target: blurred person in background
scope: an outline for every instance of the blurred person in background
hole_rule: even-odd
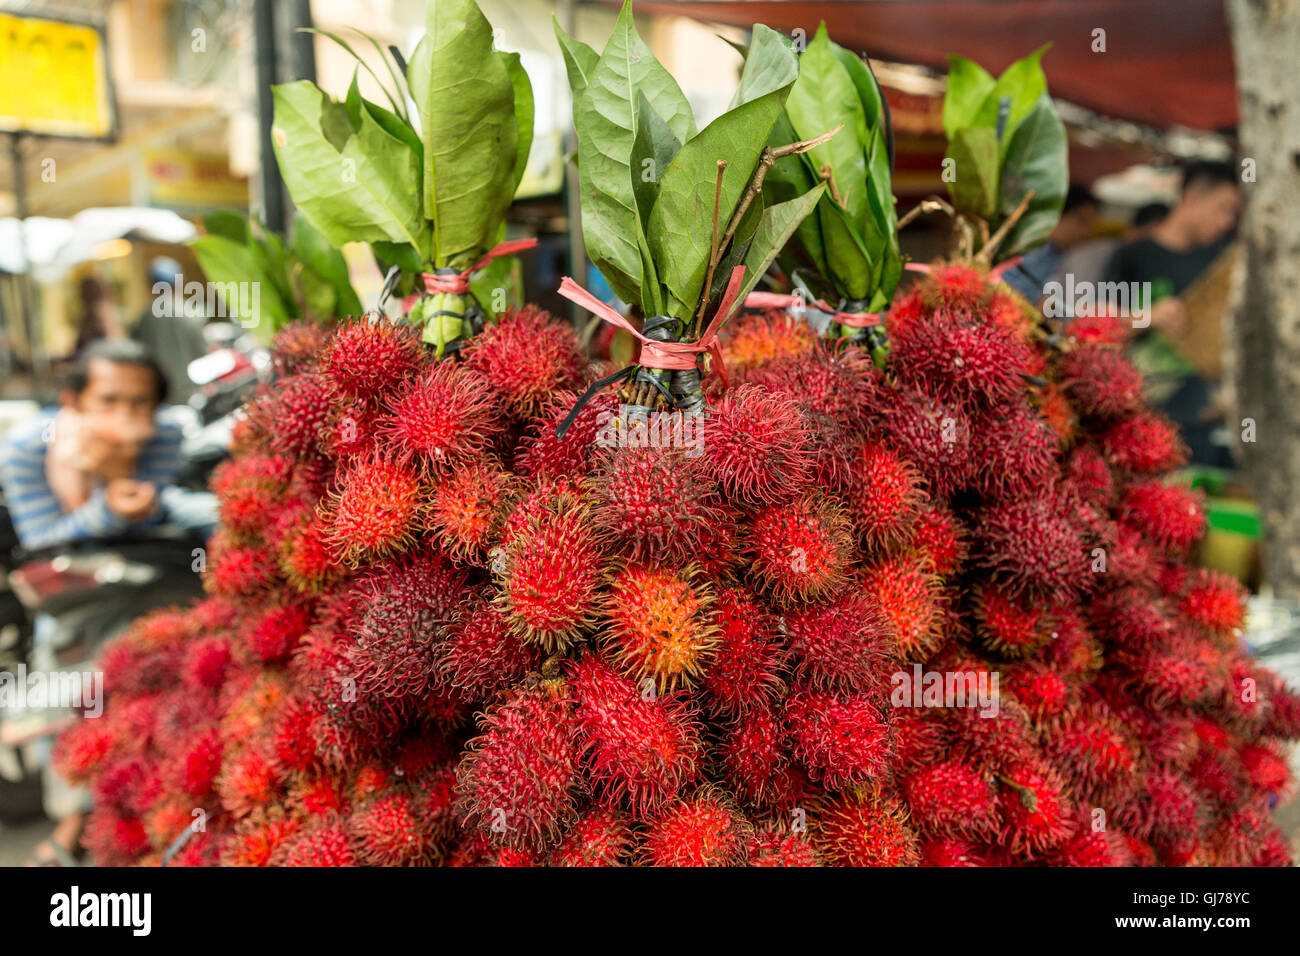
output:
[[[153,296],[151,305],[143,310],[131,337],[141,343],[158,362],[170,385],[166,400],[173,404],[185,404],[193,394],[194,386],[189,377],[188,366],[194,360],[203,356],[207,350],[202,329],[206,317],[187,309],[184,298],[176,296],[177,281],[181,276],[181,264],[170,257],[157,257],[149,265],[149,281]]]
[[[59,408],[47,410],[5,435],[0,474],[15,530],[24,549],[39,550],[82,540],[112,537],[149,528],[166,522],[206,534],[214,523],[215,505],[210,495],[186,491],[173,486],[180,464],[181,429],[157,416],[167,391],[166,376],[139,342],[112,339],[91,343],[77,361],[60,396]]]
[[[1179,426],[1195,464],[1229,468],[1233,465],[1227,449],[1210,438],[1218,423],[1212,384],[1170,343],[1163,330],[1178,334],[1186,327],[1188,317],[1181,295],[1210,267],[1228,245],[1240,210],[1241,198],[1236,168],[1229,163],[1198,161],[1185,167],[1179,197],[1172,209],[1144,236],[1117,249],[1109,261],[1104,278],[1106,282],[1150,283],[1150,326],[1138,331],[1130,344],[1129,355],[1145,376],[1149,400]]]
[[[1130,223],[1119,236],[1107,236],[1091,239],[1070,250],[1062,259],[1055,281],[1064,284],[1066,274],[1072,275],[1076,286],[1082,282],[1099,283],[1103,281],[1109,261],[1117,249],[1124,245],[1145,237],[1168,213],[1170,206],[1157,202],[1144,205],[1137,209]]]
[[[1024,254],[1019,263],[1004,274],[1003,280],[1036,306],[1044,297],[1044,286],[1061,272],[1064,258],[1072,250],[1091,239],[1097,216],[1100,210],[1100,203],[1087,188],[1071,185],[1068,191],[1060,218],[1045,243]]]
[[[75,360],[91,343],[104,339],[122,339],[125,335],[110,288],[99,276],[91,275],[82,279],[79,285],[80,307],[77,338],[71,358]]]

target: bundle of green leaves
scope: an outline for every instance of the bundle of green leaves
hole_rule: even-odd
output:
[[[637,34],[629,2],[624,4],[613,33],[601,53],[556,27],[572,90],[584,235],[588,254],[619,297],[650,317],[665,317],[677,341],[688,341],[719,302],[736,266],[745,270],[737,302],[751,289],[820,198],[825,186],[818,182],[773,204],[764,199],[760,183],[774,159],[764,151],[797,76],[797,61],[785,38],[765,26],[755,26],[736,95],[729,109],[700,131],[683,91]]]
[[[783,268],[818,298],[849,312],[878,312],[889,304],[902,272],[895,205],[891,190],[891,163],[887,108],[875,77],[859,56],[830,40],[824,22],[798,59],[798,75],[772,133],[772,143],[811,136],[823,129],[843,127],[843,131],[812,150],[780,160],[763,185],[771,200],[784,200],[824,181],[829,185],[814,214],[802,222],[782,258]]]
[[[190,242],[207,280],[220,288],[238,288],[240,283],[257,282],[258,296],[226,295],[226,313],[267,342],[286,322],[301,318],[317,320],[360,314],[362,306],[350,282],[348,265],[343,255],[300,213],[296,215],[287,244],[260,223],[236,213],[222,211],[205,217],[205,235]]]
[[[342,38],[326,33],[358,59],[359,66],[344,101],[335,101],[308,80],[275,86],[273,144],[285,183],[298,208],[331,243],[369,242],[381,264],[401,267],[406,289],[416,288],[419,272],[464,272],[504,237],[504,217],[524,171],[533,135],[533,93],[517,54],[494,49],[492,28],[473,0],[430,0],[426,9],[426,31],[406,65],[396,49],[383,50],[371,39],[388,73],[383,80]],[[425,340],[440,346],[461,336],[473,297],[484,311],[492,311],[472,285],[469,295],[442,292],[424,297],[408,319],[424,327]],[[363,67],[385,91],[389,107],[362,98],[357,82]]]
[[[944,163],[944,176],[955,210],[966,222],[969,252],[980,255],[987,263],[1022,253],[1044,242],[1059,218],[1069,184],[1067,135],[1048,93],[1040,58],[1049,47],[1045,46],[1011,65],[996,79],[978,64],[958,56],[951,56],[942,119],[949,144]]]

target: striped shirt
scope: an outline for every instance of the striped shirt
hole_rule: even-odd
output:
[[[152,517],[134,523],[114,513],[107,505],[103,485],[97,487],[86,502],[74,510],[64,511],[46,477],[46,457],[56,409],[45,409],[32,421],[12,427],[0,445],[0,482],[3,486],[6,506],[22,546],[29,550],[37,550],[75,541],[109,537],[157,525],[165,519],[161,509]],[[154,483],[161,499],[163,490],[174,481],[180,467],[181,428],[159,417],[155,421],[155,434],[144,445],[136,464],[134,479]]]

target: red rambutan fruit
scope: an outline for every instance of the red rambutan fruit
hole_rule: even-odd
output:
[[[301,832],[286,842],[277,850],[273,859],[276,865],[288,867],[351,867],[357,864],[344,824],[340,821],[327,820],[308,830]]]
[[[971,460],[975,466],[969,485],[989,500],[1039,496],[1057,470],[1057,437],[1040,414],[1024,400],[1009,402],[986,411],[971,421]]]
[[[804,832],[777,825],[768,825],[756,830],[749,849],[749,867],[815,867],[824,865],[816,846],[806,836]]]
[[[378,796],[356,810],[349,820],[349,828],[356,850],[357,861],[365,864],[387,866],[415,866],[427,861],[432,849],[427,835],[421,826],[411,800],[405,793],[396,792]]]
[[[714,607],[713,621],[718,637],[713,649],[713,658],[703,678],[703,686],[714,709],[728,713],[740,713],[760,702],[769,700],[783,689],[780,673],[787,655],[779,640],[775,621],[749,593],[739,588],[725,588],[719,591]]]
[[[334,391],[330,381],[323,375],[308,373],[277,380],[272,392],[252,407],[252,413],[262,418],[273,450],[294,459],[307,459],[319,454],[320,431],[327,424]]]
[[[942,577],[948,577],[956,574],[964,563],[968,550],[966,530],[954,514],[944,507],[932,504],[921,511],[916,520],[909,546],[932,571]]]
[[[581,815],[565,835],[550,856],[549,864],[553,866],[620,866],[627,862],[634,842],[629,818],[619,810],[594,808]]]
[[[916,468],[880,444],[864,443],[858,449],[853,458],[851,483],[844,493],[850,516],[859,534],[868,547],[885,547],[905,540],[927,497],[921,486],[920,476]]]
[[[743,804],[784,811],[791,807],[799,795],[799,775],[790,765],[788,731],[771,705],[764,704],[749,709],[726,728],[717,750],[732,792]]]
[[[1090,568],[1092,559],[1078,528],[1069,518],[1063,498],[1056,493],[999,504],[984,509],[977,522],[982,546],[981,564],[996,574],[1008,591],[1029,597],[1044,597],[1057,601],[1070,599],[1091,586]]]
[[[975,611],[980,639],[989,650],[1006,657],[1021,658],[1033,655],[1050,639],[1050,620],[1039,606],[1019,601],[997,585],[984,585],[978,592]]]
[[[351,565],[404,550],[411,545],[422,524],[425,490],[418,476],[406,467],[377,457],[360,460],[348,467],[340,479],[340,485],[328,509],[328,537],[340,557]]]
[[[439,650],[440,670],[449,684],[457,689],[469,700],[478,701],[488,699],[498,691],[516,682],[541,665],[543,654],[539,646],[521,641],[499,607],[476,595],[470,602],[458,608]]]
[[[783,310],[774,310],[765,312],[740,315],[730,324],[723,342],[723,355],[730,373],[744,379],[748,372],[779,359],[803,357],[812,351],[816,338],[808,322]]]
[[[994,793],[984,775],[974,766],[961,761],[945,760],[917,770],[905,780],[904,791],[913,822],[924,831],[938,837],[961,837],[988,839],[996,834],[998,827],[997,807]]]
[[[884,618],[893,636],[897,656],[904,661],[924,660],[936,649],[943,636],[941,630],[943,612],[938,581],[915,557],[902,556],[878,561],[866,567],[862,572],[861,587]]]
[[[818,805],[812,837],[829,865],[886,867],[915,866],[919,860],[919,848],[916,835],[909,823],[907,812],[895,799],[868,791],[847,791],[829,797]]]
[[[811,495],[792,502],[773,505],[763,509],[754,516],[748,535],[748,549],[752,556],[751,571],[771,592],[775,601],[784,605],[796,600],[804,601],[816,600],[835,590],[841,582],[853,556],[854,546],[847,517],[837,506],[827,499]]]
[[[1141,373],[1117,349],[1099,345],[1081,345],[1064,355],[1058,364],[1059,373],[1074,406],[1085,416],[1101,419],[1111,419],[1129,416],[1137,412],[1143,402],[1143,389]]]
[[[999,776],[999,802],[1003,825],[999,841],[1013,854],[1029,856],[1041,854],[1060,845],[1072,833],[1075,810],[1064,787],[1052,770],[1034,763],[1027,763],[1021,766],[1006,768]]]
[[[423,364],[424,354],[418,331],[410,325],[382,320],[374,323],[364,319],[341,326],[331,338],[320,358],[320,369],[345,395],[364,402],[377,403],[389,392],[396,389]]]
[[[656,695],[648,687],[644,693],[597,655],[589,654],[570,664],[570,683],[577,705],[582,761],[599,801],[607,807],[625,800],[638,817],[676,796],[695,779],[703,750],[693,708],[679,695]]]
[[[1199,569],[1191,573],[1186,591],[1179,604],[1179,610],[1191,620],[1212,634],[1228,636],[1243,626],[1245,615],[1245,591],[1236,579],[1224,573],[1206,569]]]
[[[550,479],[587,474],[598,436],[607,431],[617,415],[618,399],[612,392],[598,394],[582,407],[562,438],[556,436],[556,430],[570,414],[578,399],[577,393],[561,391],[552,398],[528,427],[519,444],[515,459],[516,470],[525,477]]]
[[[698,578],[691,566],[679,571],[653,565],[632,564],[621,568],[611,581],[604,612],[610,623],[608,645],[627,675],[636,678],[652,678],[659,690],[673,690],[697,681],[706,666],[717,637],[708,617],[713,593]]]
[[[812,433],[796,401],[752,385],[743,385],[728,392],[719,400],[715,412],[704,421],[704,459],[707,471],[713,475],[728,496],[749,504],[766,504],[786,499],[803,491],[810,481],[813,461],[810,449]]]
[[[311,513],[286,532],[279,546],[279,566],[286,580],[298,591],[310,594],[317,593],[343,575],[346,569],[336,558],[330,543],[330,526],[325,517],[317,513]]]
[[[796,661],[795,672],[820,688],[861,691],[877,687],[883,679],[884,663],[894,651],[894,635],[885,611],[870,594],[849,589],[825,604],[803,606],[784,615],[785,632]]]
[[[264,663],[276,663],[287,659],[312,622],[312,611],[309,605],[295,603],[271,608],[251,621],[247,631],[247,646],[255,659]]]
[[[512,477],[493,462],[481,459],[462,463],[434,487],[429,507],[429,524],[437,540],[453,559],[463,562],[476,562],[484,556],[489,547],[513,486]]]
[[[701,545],[713,526],[726,518],[715,483],[705,475],[703,461],[678,448],[630,447],[613,449],[604,459],[591,480],[595,499],[594,517],[627,556],[636,561],[660,560],[667,564],[682,562],[701,549]]]
[[[642,863],[651,866],[724,866],[739,865],[745,862],[752,833],[752,825],[720,794],[708,790],[689,799],[671,802],[653,815],[646,823],[646,831],[641,850]]]
[[[875,700],[869,694],[843,695],[828,693],[797,685],[785,702],[785,717],[791,733],[793,755],[813,780],[832,790],[863,784],[880,777],[888,768],[889,739],[887,725]]]
[[[550,650],[563,647],[594,618],[604,564],[599,533],[592,525],[588,507],[573,496],[562,493],[548,500],[536,514],[526,515],[524,528],[513,535],[498,558],[494,558],[494,572],[499,564],[504,581],[498,602],[522,638]]]
[[[580,383],[585,362],[579,341],[571,325],[532,305],[510,311],[470,340],[463,352],[464,364],[481,374],[511,414],[519,418],[531,417],[539,412],[546,401],[558,390],[576,388]]]
[[[961,321],[952,313],[940,312],[929,321],[905,325],[891,339],[893,361],[903,382],[942,399],[959,403],[996,403],[1014,397],[1023,387],[1021,376],[1030,363],[1030,349],[1013,328],[979,321]]]
[[[444,474],[463,462],[481,457],[500,427],[490,386],[478,373],[454,361],[439,361],[396,394],[388,405],[388,413],[379,423],[377,429],[386,457],[400,464],[417,465],[433,476]]]
[[[1175,426],[1163,417],[1151,412],[1145,412],[1114,424],[1100,435],[1099,442],[1108,459],[1118,467],[1137,473],[1164,472],[1186,464],[1188,452]]]

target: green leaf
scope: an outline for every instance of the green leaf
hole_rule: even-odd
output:
[[[259,257],[249,246],[218,235],[209,235],[192,240],[190,244],[209,283],[255,283],[248,295],[234,294],[224,297],[228,313],[235,316],[266,343],[292,316],[264,269]]]
[[[745,57],[739,84],[729,109],[733,109],[742,104],[751,101],[774,91],[788,88],[797,79],[798,65],[789,38],[761,24],[756,24],[753,29],[752,42],[748,48],[740,50]]]
[[[242,244],[248,243],[249,233],[249,221],[243,214],[227,210],[219,210],[211,213],[204,217],[203,223],[206,234],[222,236]]]
[[[514,174],[517,142],[513,84],[505,62],[495,54],[491,27],[472,0],[440,0],[427,6],[426,31],[408,63],[408,83],[416,106],[424,149],[422,190],[424,215],[433,221],[433,259],[436,265],[464,268],[482,251],[512,200],[511,178]]]
[[[1038,100],[1046,91],[1046,79],[1040,64],[1042,55],[1051,45],[1047,43],[1028,56],[1012,63],[999,77],[995,86],[981,106],[974,119],[974,124],[996,129],[1001,99],[1008,98],[1010,105],[1009,113],[1000,143],[1000,155],[1005,156],[1010,141],[1019,126],[1034,108]]]
[[[526,168],[534,133],[534,116],[535,102],[530,80],[521,63],[519,53],[499,53],[506,66],[513,87],[514,105],[514,113],[516,124],[516,153],[510,191],[512,196],[522,178]]]
[[[946,137],[951,140],[958,129],[972,125],[981,108],[996,86],[996,81],[983,67],[971,60],[954,55],[949,57],[949,70],[942,112],[942,121]]]
[[[855,53],[832,42],[832,48],[851,80],[861,102],[867,131],[873,131],[882,126],[883,120],[883,103],[881,91],[868,65]],[[862,145],[865,152],[866,141]]]
[[[419,134],[408,121],[378,104],[362,99],[362,107],[368,112],[371,119],[392,136],[406,144],[422,164],[423,146]]]
[[[1068,166],[1068,144],[1065,128],[1055,111],[1050,97],[1044,92],[1024,121],[1018,126],[1008,146],[1001,174],[999,214],[1002,219],[1010,215],[1030,188],[1036,192],[1025,213],[1013,228],[998,254],[1005,257],[1024,251],[1044,241],[1060,217],[1069,183]]]
[[[699,301],[709,258],[718,159],[729,161],[723,175],[719,216],[719,235],[724,234],[733,213],[751,177],[767,138],[780,113],[786,89],[777,89],[720,116],[694,138],[685,143],[661,176],[660,193],[648,220],[647,234],[662,283],[689,313]]]
[[[560,27],[557,19],[553,15],[553,29],[565,60],[566,70],[575,108],[578,100],[586,89],[589,77],[594,70],[600,56],[598,52],[584,42],[568,35]]]
[[[348,264],[342,252],[331,244],[299,211],[295,216],[289,252],[311,269],[315,277],[331,286],[333,302],[329,315],[350,316],[362,314],[362,305],[351,284]]]
[[[274,109],[273,141],[280,169],[293,200],[313,224],[335,246],[350,241],[398,241],[421,247],[422,222],[415,196],[418,189],[418,160],[413,152],[370,119],[368,112],[361,113],[361,126],[337,149],[326,137],[321,125],[331,106],[346,115],[345,107],[331,102],[312,82],[299,81],[273,87]]]
[[[873,258],[865,243],[849,221],[846,211],[831,200],[828,193],[824,201],[817,206],[817,214],[825,249],[826,262],[828,269],[826,276],[838,293],[847,298],[861,298],[866,295],[873,278]]]
[[[745,296],[756,286],[779,252],[786,244],[800,223],[811,213],[823,196],[825,185],[820,183],[816,188],[792,200],[769,207],[765,210],[752,239],[745,259],[746,273],[737,302],[742,302]]]
[[[958,211],[990,221],[998,207],[998,146],[995,130],[982,126],[970,126],[958,129],[949,144],[945,159],[953,160],[953,180],[947,184],[954,206]]]
[[[764,181],[763,190],[769,205],[788,201],[814,188],[818,183],[802,156],[794,155],[778,159],[768,173]],[[796,268],[810,268],[819,275],[826,275],[828,270],[818,216],[814,214],[807,217],[799,224],[789,246],[779,255],[787,273]],[[767,145],[773,147],[783,146],[798,140],[798,136],[789,122],[788,115],[783,111],[774,125]]]
[[[383,91],[394,109],[400,112],[404,110],[392,93],[366,61],[340,36],[330,31],[314,28],[300,28],[302,32],[323,35],[340,46],[356,60],[359,66],[368,72]],[[388,65],[387,59],[383,55],[383,51],[373,39],[360,31],[356,31],[379,50],[381,59]],[[393,79],[398,88],[399,97],[403,92],[394,75]]]
[[[632,148],[631,179],[640,221],[644,227],[659,193],[660,180],[681,147],[681,143],[642,92],[637,91],[636,136]]]
[[[410,276],[422,271],[424,264],[424,258],[421,252],[408,243],[372,242],[370,248],[382,275],[386,275],[389,268],[395,264],[404,273]]]
[[[579,142],[579,177],[582,200],[582,224],[589,258],[604,274],[614,292],[628,303],[640,303],[641,280],[644,272],[639,235],[640,222],[632,182],[631,158],[636,137],[636,93],[642,92],[679,141],[687,141],[695,132],[694,120],[688,103],[673,77],[660,65],[636,33],[630,5],[625,3],[607,47],[586,77],[586,88],[574,102],[574,122]]]
[[[804,154],[814,170],[829,166],[837,190],[852,223],[861,228],[867,215],[866,160],[864,145],[868,140],[865,114],[855,86],[847,70],[834,51],[823,23],[799,59],[799,75],[790,92],[786,108],[793,127],[801,139],[811,139],[840,126],[845,127],[827,142]]]

